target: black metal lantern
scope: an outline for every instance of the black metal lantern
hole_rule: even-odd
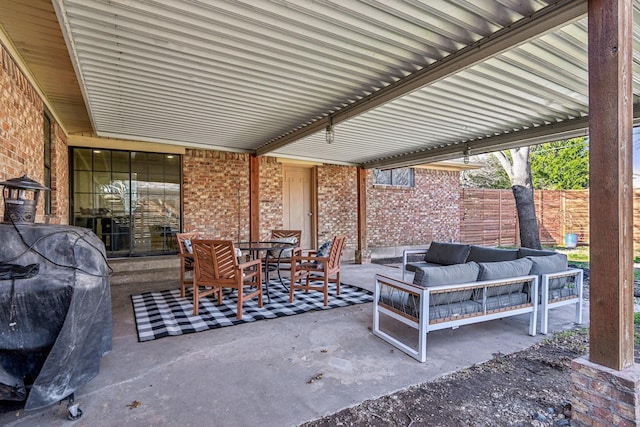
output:
[[[40,191],[50,189],[29,178],[26,174],[19,178],[14,178],[0,182],[0,185],[4,185],[3,196],[5,209],[3,219],[4,222],[14,223],[18,224],[23,223],[34,223],[35,221],[37,204]]]

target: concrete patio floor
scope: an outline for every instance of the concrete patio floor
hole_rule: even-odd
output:
[[[0,414],[0,426],[151,426],[170,425],[193,426],[295,426],[371,399],[429,381],[448,373],[491,359],[495,353],[507,354],[521,350],[543,340],[545,335],[528,336],[528,315],[428,333],[428,361],[423,365],[371,334],[372,307],[370,303],[251,323],[141,343],[138,342],[130,297],[132,293],[178,287],[177,280],[150,284],[112,285],[113,327],[113,351],[103,358],[99,375],[75,392],[75,396],[83,411],[82,417],[75,421],[68,421],[66,402],[35,411],[16,411]],[[402,277],[398,268],[374,264],[364,265],[342,264],[342,282],[373,290],[373,276],[378,273],[397,278]],[[553,309],[550,319],[550,331],[573,328],[573,305]],[[317,374],[322,374],[320,379],[310,382]]]

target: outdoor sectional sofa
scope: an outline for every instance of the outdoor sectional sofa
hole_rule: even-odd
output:
[[[426,362],[426,335],[430,331],[529,313],[529,334],[535,336],[538,313],[541,314],[541,333],[547,334],[549,309],[563,305],[575,304],[575,323],[582,324],[582,292],[583,270],[568,268],[566,255],[550,251],[535,250],[526,248],[512,249],[502,249],[453,243],[432,242],[428,249],[406,250],[403,257],[403,281],[376,274],[375,283],[373,333],[421,362]],[[387,316],[418,330],[417,346],[407,344],[389,328],[381,329],[380,325],[382,316]],[[406,270],[415,272],[412,284],[404,281]],[[424,255],[423,261],[408,262],[409,255]]]

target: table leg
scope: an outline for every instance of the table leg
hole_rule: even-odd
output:
[[[269,257],[269,251],[265,251],[264,268],[264,281],[267,293],[268,303],[271,303],[270,299],[269,286],[269,261],[268,263]]]

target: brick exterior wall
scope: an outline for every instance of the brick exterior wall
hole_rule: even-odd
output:
[[[25,173],[32,179],[44,185],[44,167],[43,163],[44,143],[43,123],[44,105],[38,94],[2,44],[0,44],[0,163],[0,181],[21,176]],[[52,119],[52,131],[53,135],[52,148],[52,215],[47,218],[50,223],[68,224],[68,158],[66,137],[58,125]],[[36,222],[44,222],[44,205],[41,194],[37,212]],[[0,212],[4,212],[4,204],[0,199]]]
[[[241,241],[249,240],[249,155],[217,151],[199,150],[187,150],[183,158],[183,230],[188,231],[197,231],[203,236]],[[282,165],[274,158],[260,158],[260,194],[259,198],[260,218],[260,240],[269,240],[272,229],[282,228],[283,203],[282,198]]]
[[[69,202],[70,198],[69,187],[69,161],[67,139],[62,129],[53,119],[51,131],[52,135],[52,153],[51,166],[52,170],[51,185],[51,214],[48,219],[50,223],[57,224],[68,224],[69,220]]]
[[[640,419],[640,365],[634,364],[629,368],[619,371],[592,363],[585,358],[579,358],[572,361],[572,370],[571,374],[572,386],[572,426],[627,427],[637,426]]]
[[[203,237],[230,239],[236,241],[249,239],[249,154],[243,154],[217,151],[195,150],[188,149],[183,157],[183,230],[188,231],[198,231]]]
[[[378,185],[373,185],[373,173],[368,171],[366,180],[368,196],[367,203],[368,244],[370,250],[379,247],[410,246],[423,245],[433,241],[460,241],[460,205],[459,172],[424,169],[415,169],[414,182],[415,186],[411,188],[405,187]]]
[[[333,239],[337,235],[346,235],[345,254],[348,258],[352,258],[352,253],[357,243],[357,171],[355,167],[327,165],[317,167],[317,207],[318,229],[318,246],[325,242]]]
[[[260,195],[259,199],[260,211],[260,240],[269,240],[271,237],[271,229],[283,229],[283,199],[282,195],[283,181],[283,171],[282,164],[278,162],[276,158],[264,157],[260,159]]]

